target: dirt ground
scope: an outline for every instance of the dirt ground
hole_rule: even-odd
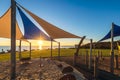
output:
[[[104,70],[110,72],[110,57],[101,57],[103,58],[99,60],[99,63],[98,68],[102,70]],[[82,69],[79,67],[75,66],[76,70],[77,69],[84,74],[85,77],[89,80],[94,80],[94,78],[93,73],[90,73],[90,72],[86,70],[86,71]],[[74,66],[73,63],[73,57],[61,57],[61,61],[64,61],[69,64],[73,66]],[[118,59],[118,68],[117,70],[115,65],[114,67],[114,74],[120,77],[120,56]],[[85,65],[86,64],[85,60],[85,56],[79,56],[77,59],[77,64],[81,65],[81,64]],[[94,65],[94,58],[92,58],[93,59],[92,62],[93,67]]]
[[[25,62],[17,61],[16,64],[16,80],[59,80],[63,75],[64,77],[64,75],[61,70],[57,65],[57,64],[61,64],[65,66],[65,65],[69,66],[65,63],[60,61],[54,60],[52,60],[48,58],[40,58],[42,59],[36,58],[38,59],[31,59],[31,60],[26,62],[25,60]],[[10,62],[1,62],[0,65],[0,80],[10,80],[10,73],[11,75],[10,70]],[[81,73],[74,68],[73,67],[74,71],[70,74],[73,74],[76,78],[76,80],[86,80],[82,73]]]

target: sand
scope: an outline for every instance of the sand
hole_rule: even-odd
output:
[[[33,59],[29,61],[25,62],[23,62],[17,61],[16,64],[16,80],[58,80],[63,76],[66,74],[63,74],[61,70],[57,65],[57,64],[61,64],[65,66],[69,66],[69,65],[63,62],[60,62],[56,60],[51,60],[47,58],[43,58],[39,59]],[[1,62],[0,65],[0,80],[10,80],[10,62]],[[86,80],[82,73],[81,73],[74,68],[73,67],[74,71],[71,73],[70,74],[76,75],[74,76],[78,79],[76,80]]]

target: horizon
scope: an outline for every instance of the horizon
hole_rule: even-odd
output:
[[[52,46],[31,46],[31,50],[42,50],[51,49],[51,47]],[[9,49],[10,51],[11,46],[0,46],[0,52],[4,52],[2,51],[8,52]],[[28,50],[29,51],[30,50],[30,46],[21,46],[21,51]],[[75,44],[74,46],[60,46],[61,49],[64,49],[62,48],[66,49],[75,48]],[[60,47],[56,45],[55,44],[52,48],[53,49],[58,49]],[[16,51],[19,51],[19,46],[16,46]]]
[[[42,44],[38,42],[42,40],[27,40],[32,43],[31,44],[32,46],[39,46],[42,45],[42,46],[51,46],[51,41],[42,41]],[[62,41],[60,43],[61,46],[75,46],[76,44],[78,44],[79,41],[77,42],[77,40],[73,40],[74,42],[71,43],[71,40],[70,41],[66,39],[63,39],[64,41]],[[4,43],[3,42],[0,42],[0,46],[12,46],[10,45],[10,39],[3,39],[7,41],[4,41]],[[21,43],[22,46],[29,46],[29,43],[28,42],[22,41],[22,43]],[[53,46],[58,46],[58,43],[57,42],[53,42]],[[19,46],[19,40],[16,41],[16,46]],[[58,41],[59,42],[59,40]],[[66,40],[66,41],[65,40]],[[65,42],[64,41],[65,41]],[[67,43],[66,43],[67,42]]]

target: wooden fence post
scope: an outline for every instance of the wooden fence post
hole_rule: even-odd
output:
[[[91,69],[92,65],[92,39],[90,39],[90,49],[89,62],[89,69]]]
[[[100,52],[98,51],[97,57],[100,58]]]
[[[99,58],[95,56],[94,59],[94,78],[96,79],[98,75],[98,66]]]
[[[110,72],[113,73],[114,73],[114,43],[113,45],[114,41],[114,23],[112,23],[111,34],[111,53],[110,66]]]
[[[75,54],[74,52],[74,56],[73,59],[74,57],[73,61],[74,67],[76,64],[76,59],[78,56],[79,50],[82,43],[86,36],[83,36],[78,45],[78,49],[77,47]]]
[[[86,50],[86,54],[85,61],[86,66],[88,67],[88,50]]]
[[[119,68],[118,59],[118,55],[115,55],[115,66],[117,70]]]
[[[102,59],[103,58],[102,51],[100,53],[100,59]]]
[[[74,53],[73,63],[74,67],[76,65],[77,55],[78,54]]]
[[[10,80],[15,80],[16,78],[16,4],[15,0],[11,0],[11,75],[10,73],[11,77],[10,75]],[[9,34],[10,34],[10,33],[9,32]]]

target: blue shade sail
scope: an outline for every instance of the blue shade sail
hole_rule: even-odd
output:
[[[115,24],[113,24],[113,37],[115,37],[120,36],[120,26],[119,26]],[[107,39],[111,38],[111,29],[106,36],[105,36],[100,40],[99,41],[99,42]]]
[[[77,36],[62,29],[61,29],[54,25],[48,22],[34,14],[20,5],[18,4],[21,8],[27,12],[38,24],[47,32],[47,35],[48,33],[50,37],[54,39],[63,38],[83,38],[78,36]]]
[[[17,7],[23,22],[24,28],[24,33],[25,31],[24,36],[24,38],[29,39],[36,39],[47,40],[51,40],[50,37],[49,37],[35,25],[23,12],[19,7]]]

